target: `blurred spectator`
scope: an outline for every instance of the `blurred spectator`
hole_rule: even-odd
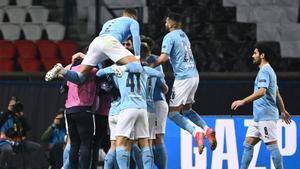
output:
[[[60,169],[63,165],[63,153],[65,140],[64,139],[66,133],[65,130],[64,110],[62,107],[61,109],[59,109],[55,117],[53,122],[41,136],[41,140],[48,143],[48,147],[47,149],[49,152],[49,157],[48,157],[50,165],[52,169]]]
[[[19,160],[16,161],[10,157],[15,154],[19,154],[24,155],[24,153],[28,153],[35,154],[38,158],[34,164],[30,163],[33,167],[41,168],[45,164],[42,158],[46,157],[45,156],[40,144],[27,140],[26,134],[30,129],[29,125],[26,120],[24,116],[23,109],[23,105],[14,95],[10,99],[7,110],[1,113],[0,118],[1,129],[0,130],[1,133],[0,138],[0,168],[2,168],[6,165],[10,168],[20,168],[20,166],[15,166],[19,164]],[[23,168],[27,167],[26,160],[25,161],[22,155],[23,163]]]

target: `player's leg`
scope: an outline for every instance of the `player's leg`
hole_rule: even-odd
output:
[[[115,133],[116,135],[116,130],[118,115],[114,115],[116,116],[109,116],[109,121],[110,135],[111,145],[109,150],[105,157],[104,164],[104,169],[112,169],[114,167],[118,167],[116,159],[116,140]]]
[[[79,71],[75,71],[66,69],[62,67],[61,63],[56,64],[51,70],[47,72],[47,73],[44,80],[49,81],[55,78],[60,74],[61,75],[69,81],[70,81],[76,84],[79,84],[84,82],[86,78],[89,74],[93,67],[96,66],[106,59],[110,59],[103,53],[104,46],[103,39],[99,37],[96,37],[91,43],[89,46],[86,56],[84,57],[81,65]]]
[[[168,113],[168,105],[166,101],[162,100],[161,101],[157,101],[155,102],[155,106],[157,118],[156,134],[156,138],[153,141],[153,146],[154,162],[158,169],[167,169],[168,158],[167,157],[167,152],[164,143],[164,138],[166,123],[166,121]]]
[[[262,121],[258,122],[261,135],[262,135],[262,139],[266,145],[268,150],[270,151],[271,157],[274,165],[276,169],[281,169],[283,168],[283,164],[282,157],[278,148],[277,139],[277,128],[276,121],[271,120],[269,121]]]
[[[67,137],[67,144],[65,146],[63,154],[63,168],[66,169],[70,169],[69,158],[71,143],[71,141],[68,135]]]
[[[116,136],[116,155],[117,163],[120,169],[129,169],[130,163],[130,156],[131,146],[131,142],[128,137],[120,136]]]
[[[152,150],[150,146],[149,139],[148,139],[150,135],[149,130],[149,124],[147,111],[142,109],[140,109],[136,112],[138,115],[138,116],[135,127],[135,135],[138,140],[139,146],[141,149],[143,163],[144,169],[152,169],[153,167],[154,159]]]
[[[181,128],[187,131],[195,137],[198,146],[198,150],[200,154],[203,152],[204,146],[204,139],[205,137],[204,130],[201,128],[191,124],[190,120],[185,117],[180,113],[182,110],[183,103],[186,103],[187,98],[189,97],[187,92],[185,91],[189,89],[189,87],[186,79],[182,80],[175,80],[173,85],[171,97],[169,103],[169,113],[168,117],[174,122]]]
[[[123,120],[118,120],[116,131],[116,156],[118,165],[120,169],[125,169],[129,168],[130,162],[131,143],[130,138],[132,134],[133,128],[134,130],[134,125],[138,116],[137,112],[136,114],[137,109],[124,109],[126,110],[122,110],[118,116],[118,119],[122,119]]]
[[[261,135],[260,134],[257,124],[258,123],[252,122],[248,128],[247,131],[245,140],[243,144],[244,149],[242,157],[241,166],[240,168],[243,169],[248,169],[248,167],[252,159],[253,155],[254,147],[260,140]]]
[[[142,169],[143,167],[142,153],[137,141],[131,141],[133,142],[132,146],[132,150],[131,151],[132,157],[137,167],[137,168],[141,169],[140,168]]]
[[[253,157],[254,146],[260,141],[260,139],[256,137],[246,137],[245,141],[243,145],[244,149],[242,157],[241,166],[240,168],[243,169],[248,169],[248,167]]]
[[[115,140],[111,140],[111,146],[107,154],[106,155],[104,161],[105,159],[104,164],[104,169],[112,169],[113,167],[118,168],[117,162],[116,159],[116,142]]]
[[[81,168],[88,168],[91,166],[92,160],[92,151],[93,135],[95,127],[94,126],[94,116],[89,110],[85,110],[87,111],[84,111],[76,113],[76,116],[77,128],[80,139],[80,156],[79,154],[80,160],[80,164]],[[71,138],[71,144],[73,141],[71,136]]]
[[[215,150],[217,146],[217,141],[215,135],[216,135],[214,130],[208,127],[208,126],[205,121],[201,118],[199,114],[192,109],[192,105],[194,102],[194,97],[198,87],[199,81],[199,76],[187,79],[186,79],[184,84],[181,85],[186,86],[187,91],[186,89],[187,97],[186,102],[185,102],[183,107],[182,110],[183,115],[189,119],[195,124],[203,129],[205,129],[204,130],[209,142],[211,151],[212,150]]]

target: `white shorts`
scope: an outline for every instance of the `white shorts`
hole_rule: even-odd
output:
[[[162,100],[160,101],[155,101],[155,106],[157,119],[156,134],[165,134],[166,120],[167,120],[168,112],[168,105],[166,101]]]
[[[116,130],[118,119],[118,115],[113,115],[115,116],[110,116],[108,117],[109,123],[110,135],[110,139],[111,141],[115,141],[116,139],[115,134],[116,136]]]
[[[180,80],[176,80],[176,78],[173,85],[172,92],[170,97],[169,106],[172,107],[177,107],[181,105],[189,104],[190,103],[194,103],[194,97],[198,87],[199,81],[199,76],[196,76],[196,77]]]
[[[277,121],[275,120],[271,120],[267,121],[263,121],[255,122],[253,121],[249,126],[247,132],[246,137],[253,137],[260,138],[265,143],[266,143],[278,140],[277,139],[277,124],[276,126]]]
[[[108,59],[112,59],[111,60],[116,63],[119,60],[127,56],[133,56],[133,54],[122,45],[117,39],[112,36],[108,36],[102,37],[98,36],[93,40],[89,46],[88,51],[85,58],[83,59],[82,64],[86,65],[95,66]]]
[[[156,139],[156,126],[157,122],[156,113],[152,113],[148,112],[149,129],[149,139]]]
[[[109,116],[109,122],[110,136],[110,140],[112,141],[116,141],[116,131],[118,119],[118,115],[113,115],[115,116]],[[134,129],[130,134],[130,139],[133,140],[134,140]]]
[[[128,138],[132,138],[133,135],[135,139],[144,138],[149,138],[149,125],[147,111],[143,109],[125,109],[120,112],[118,119],[123,119],[118,121],[116,129],[116,135],[114,136],[123,136]]]

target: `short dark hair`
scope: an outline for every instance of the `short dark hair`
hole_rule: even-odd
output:
[[[142,35],[141,38],[141,42],[143,42],[147,43],[148,47],[149,45],[150,50],[152,50],[154,45],[154,40],[151,38],[147,36]]]
[[[129,15],[137,16],[137,11],[133,8],[126,8],[125,10],[124,8],[124,13],[131,14]]]
[[[254,49],[257,49],[260,55],[263,54],[264,54],[265,60],[269,62],[270,62],[270,60],[274,57],[274,53],[271,47],[265,42],[259,42],[255,44]]]
[[[142,58],[146,58],[148,53],[150,52],[150,50],[148,44],[144,42],[145,43],[141,43],[141,56]]]
[[[57,112],[56,111],[56,115],[63,114],[64,114],[65,109],[63,108],[59,108]]]
[[[170,11],[167,16],[168,18],[176,22],[177,23],[181,24],[183,20],[183,15],[178,13],[172,12]]]

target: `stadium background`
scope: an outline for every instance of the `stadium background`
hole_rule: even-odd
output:
[[[57,109],[63,105],[65,98],[58,93],[60,81],[47,83],[43,81],[44,73],[57,61],[67,62],[72,52],[82,51],[99,32],[102,22],[116,15],[117,17],[124,7],[135,7],[139,12],[139,20],[141,24],[141,34],[152,37],[156,43],[153,53],[159,54],[160,46],[163,37],[166,33],[163,28],[163,19],[168,10],[179,12],[186,16],[183,29],[187,32],[192,44],[192,48],[200,74],[200,83],[194,108],[208,119],[209,123],[214,126],[216,121],[222,119],[233,119],[235,125],[236,143],[238,148],[237,157],[241,157],[241,148],[246,129],[244,123],[244,115],[251,115],[252,109],[251,103],[235,112],[229,109],[231,102],[235,99],[242,98],[250,94],[253,89],[253,83],[257,69],[251,62],[252,46],[258,41],[268,41],[277,54],[272,62],[278,77],[278,83],[288,111],[293,115],[296,128],[292,130],[296,137],[296,144],[299,139],[298,126],[300,122],[297,116],[300,112],[299,96],[300,92],[300,52],[299,0],[291,0],[285,1],[275,0],[216,0],[212,1],[206,0],[166,0],[162,1],[154,0],[143,1],[125,0],[91,0],[87,1],[77,0],[55,0],[51,1],[33,0],[29,5],[25,3],[20,6],[20,2],[27,2],[27,0],[0,0],[0,28],[1,32],[0,49],[0,110],[6,109],[9,97],[13,95],[18,96],[25,106],[24,112],[33,127],[29,137],[33,140],[38,142],[41,134],[51,122]],[[182,151],[183,143],[190,143],[186,146],[195,144],[172,123],[168,122],[168,132],[166,140],[170,156],[170,163],[176,160],[170,169],[185,168],[198,168],[195,160],[200,158],[191,152]],[[46,20],[34,19],[34,12],[28,12],[36,8],[46,9]],[[261,149],[257,166],[270,168],[269,161],[265,165],[265,149]],[[283,160],[296,162],[300,155],[297,150],[291,155]],[[167,63],[165,67],[168,83],[172,84],[172,74]],[[24,50],[18,47],[18,42],[25,42],[31,44]],[[207,168],[211,168],[211,160],[213,155],[208,151],[207,158]],[[72,48],[71,53],[59,46],[60,43],[72,44],[66,50]],[[37,35],[29,34],[25,25],[35,32],[41,32]],[[46,48],[54,50],[43,51],[42,42],[46,42]],[[22,15],[21,8],[26,16],[15,18],[11,15]],[[51,24],[56,25],[55,29],[47,28]],[[282,148],[290,147],[283,141]],[[223,168],[230,164],[224,160]],[[293,169],[296,165],[285,167]],[[170,145],[177,149],[169,149]],[[182,158],[185,156],[190,158],[187,160]],[[33,46],[33,52],[28,50]],[[222,164],[213,168],[222,167]],[[13,33],[6,30],[16,31]]]

